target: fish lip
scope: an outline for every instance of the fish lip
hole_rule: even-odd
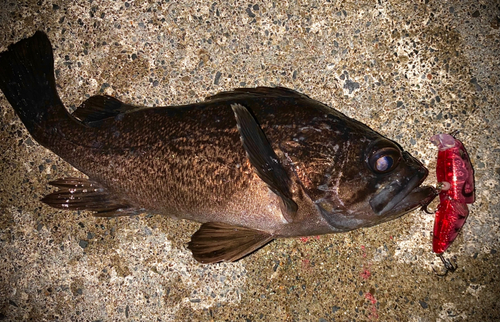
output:
[[[402,200],[392,209],[384,214],[388,220],[393,219],[401,216],[414,209],[419,206],[424,210],[426,209],[427,205],[431,203],[438,194],[438,192],[435,187],[429,186],[419,186],[414,189]]]
[[[388,216],[401,215],[420,205],[424,206],[430,203],[437,194],[436,190],[432,187],[419,187],[428,175],[428,171],[424,165],[405,151],[402,156],[410,163],[408,169],[406,169],[406,173],[413,173],[412,177],[403,175],[397,180],[388,185],[381,190],[370,199],[369,203],[373,211],[377,216],[382,217]]]

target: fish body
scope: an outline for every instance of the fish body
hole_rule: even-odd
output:
[[[475,193],[474,174],[471,162],[467,152],[462,143],[449,134],[436,134],[430,140],[439,148],[436,169],[436,176],[438,181],[442,187],[439,193],[440,203],[436,211],[433,233],[433,251],[438,255],[443,253],[452,243],[458,235],[468,216],[469,212],[467,204],[472,204],[475,200]]]
[[[52,49],[47,36],[41,31],[11,46],[0,55],[0,88],[34,139],[85,174],[88,178],[64,178],[50,183],[60,189],[41,200],[55,208],[91,210],[98,216],[131,215],[146,212],[193,220],[204,224],[193,236],[189,247],[198,261],[205,263],[237,260],[276,238],[343,232],[375,225],[398,217],[419,206],[427,205],[438,193],[431,187],[419,187],[429,172],[424,166],[397,144],[358,122],[323,104],[293,90],[282,88],[245,88],[217,94],[200,103],[168,107],[143,108],[129,105],[109,96],[92,96],[72,114],[67,111],[57,94],[53,70]]]

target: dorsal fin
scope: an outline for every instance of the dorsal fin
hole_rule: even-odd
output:
[[[85,101],[74,111],[72,115],[76,117],[86,124],[96,121],[99,121],[110,117],[114,117],[118,115],[123,113],[127,113],[142,108],[135,106],[126,104],[115,98],[107,95],[96,95],[91,97]]]
[[[292,198],[291,188],[292,182],[286,171],[280,162],[278,158],[257,122],[248,109],[240,104],[232,104],[231,106],[234,111],[242,143],[250,162],[258,175],[268,186],[273,192],[281,198],[285,207],[281,210],[287,222],[292,222],[296,214],[298,207]]]
[[[256,88],[239,88],[229,91],[218,93],[212,96],[206,97],[205,101],[206,100],[225,99],[232,99],[240,98],[243,96],[256,96],[279,97],[286,97],[305,98],[309,98],[305,95],[290,89],[282,87],[258,87]]]

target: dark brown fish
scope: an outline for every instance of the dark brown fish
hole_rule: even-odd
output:
[[[68,113],[57,93],[54,76],[52,49],[46,34],[39,32],[11,46],[0,55],[0,88],[35,140],[58,155],[90,178],[65,178],[50,183],[60,189],[41,200],[47,204],[61,209],[94,211],[96,216],[119,216],[149,212],[193,220],[204,223],[192,237],[189,247],[198,261],[205,263],[236,260],[252,252],[275,238],[343,232],[374,225],[396,218],[417,207],[428,204],[437,194],[433,187],[419,187],[429,172],[425,167],[397,144],[360,123],[304,95],[285,88],[243,88],[209,97],[205,102],[173,107],[141,108],[125,104],[110,96],[95,96],[88,99],[72,114]]]

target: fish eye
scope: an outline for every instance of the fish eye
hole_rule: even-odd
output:
[[[380,174],[389,172],[396,168],[399,163],[401,156],[400,150],[393,147],[384,147],[373,152],[368,161],[370,168],[376,173],[380,173]]]

